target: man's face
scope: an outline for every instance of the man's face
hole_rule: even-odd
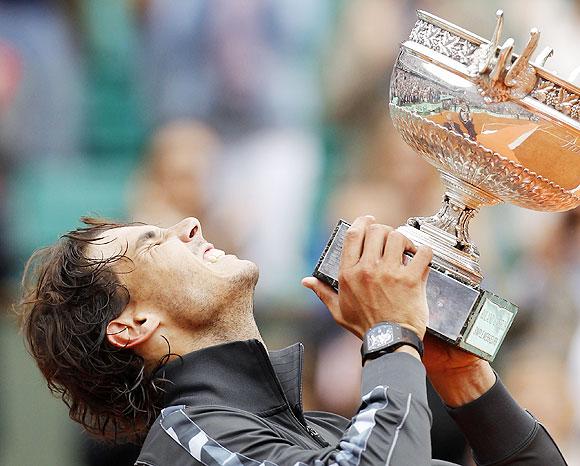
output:
[[[148,306],[162,312],[169,323],[195,327],[206,324],[221,310],[227,310],[227,306],[240,294],[246,294],[254,288],[258,275],[257,267],[252,262],[238,259],[235,255],[226,254],[204,239],[199,221],[194,218],[187,218],[168,229],[148,225],[128,226],[107,230],[99,244],[92,246],[91,255],[98,257],[111,257],[122,252],[129,260],[123,260],[116,264],[115,268],[121,280],[129,292],[132,304],[138,306]]]

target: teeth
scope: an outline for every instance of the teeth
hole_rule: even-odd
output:
[[[214,248],[209,250],[204,254],[204,259],[209,262],[214,263],[222,256],[225,255],[224,251],[217,249]]]

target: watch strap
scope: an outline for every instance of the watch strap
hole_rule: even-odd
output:
[[[424,350],[423,343],[416,333],[409,329],[398,324],[389,322],[382,322],[375,325],[365,333],[363,340],[363,344],[361,348],[361,352],[363,363],[367,361],[392,352],[404,345],[408,345],[414,347],[422,358]]]

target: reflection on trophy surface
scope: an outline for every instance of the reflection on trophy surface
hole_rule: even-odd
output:
[[[494,358],[510,326],[517,309],[513,304],[480,288],[482,277],[478,250],[469,237],[468,224],[481,207],[507,202],[526,208],[542,211],[564,211],[580,205],[580,88],[571,80],[567,81],[545,70],[543,65],[552,52],[548,47],[531,61],[539,40],[539,32],[533,28],[520,56],[513,53],[514,39],[501,40],[503,14],[498,10],[496,27],[491,42],[426,12],[419,11],[417,21],[408,40],[403,43],[392,76],[390,94],[390,113],[395,126],[406,143],[439,171],[446,190],[440,211],[431,217],[412,218],[398,229],[416,243],[429,245],[434,251],[433,266],[428,285],[431,332],[490,361]]]

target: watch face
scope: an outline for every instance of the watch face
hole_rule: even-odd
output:
[[[367,351],[371,352],[382,348],[392,342],[394,339],[393,327],[389,325],[382,325],[372,329],[367,334]]]

